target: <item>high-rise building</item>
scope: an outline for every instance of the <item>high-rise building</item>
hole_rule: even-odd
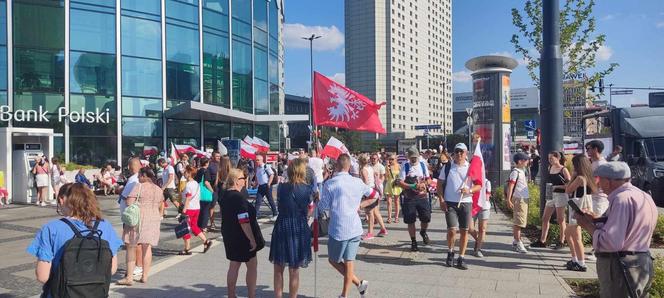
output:
[[[386,102],[386,107],[380,110],[380,118],[391,137],[408,138],[423,134],[413,127],[419,124],[440,124],[442,129],[430,131],[431,134],[452,133],[452,39],[451,0],[369,0],[365,1],[345,1],[345,60],[346,86],[378,102]]]
[[[145,149],[158,152],[166,151],[170,143],[192,145],[198,148],[215,148],[219,138],[255,135],[277,147],[280,122],[291,119],[306,120],[306,115],[284,115],[283,57],[282,30],[283,20],[283,0],[43,0],[0,0],[0,105],[5,113],[0,122],[0,128],[15,129],[49,128],[53,137],[53,151],[46,154],[76,163],[98,166],[110,161],[122,161],[133,155],[141,155]],[[9,120],[7,115],[44,110],[46,116],[29,121],[15,117]],[[82,111],[103,113],[102,118],[92,119],[75,116]],[[10,131],[9,144],[26,141]]]

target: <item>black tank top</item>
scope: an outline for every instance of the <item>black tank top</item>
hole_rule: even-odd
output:
[[[562,173],[562,168],[561,171],[557,173],[553,174],[549,173],[549,182],[554,186],[561,186],[565,185],[567,181],[565,179]],[[565,189],[554,189],[553,192],[558,193],[565,193]]]

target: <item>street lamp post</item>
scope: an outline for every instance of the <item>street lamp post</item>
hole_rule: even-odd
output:
[[[309,37],[302,37],[302,39],[308,40],[310,44],[310,64],[311,86],[311,94],[309,106],[310,109],[309,114],[309,128],[310,132],[309,137],[309,141],[310,149],[313,145],[313,134],[316,130],[313,123],[313,105],[314,83],[313,58],[313,40],[323,37],[313,34]]]
[[[473,108],[466,108],[466,111],[468,115],[467,119],[468,131],[468,141],[469,139],[468,145],[469,149],[472,145],[472,126],[473,120],[472,116]]]

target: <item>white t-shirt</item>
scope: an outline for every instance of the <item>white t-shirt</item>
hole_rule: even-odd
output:
[[[464,203],[472,203],[472,194],[463,195],[460,191],[465,182],[465,187],[469,189],[472,187],[472,181],[467,180],[467,175],[470,164],[464,161],[464,165],[459,165],[455,162],[452,162],[447,179],[444,191],[444,200],[447,202],[451,202],[455,203],[459,202]],[[442,181],[446,181],[445,171],[441,170],[438,179]]]
[[[164,186],[167,188],[175,189],[175,181],[177,178],[175,174],[175,170],[174,170],[173,166],[169,165],[163,170],[162,177],[162,183],[165,184],[167,183],[169,179],[169,175],[174,175],[173,181]]]
[[[484,182],[485,184],[486,200],[485,200],[483,205],[482,206],[482,210],[487,210],[491,209],[491,204],[489,198],[491,194],[492,189],[491,186],[491,182],[487,179],[486,178]]]
[[[367,165],[362,169],[367,171],[366,183],[369,187],[374,188],[375,188],[375,181],[374,170],[372,166],[368,165]]]
[[[189,210],[200,210],[200,184],[194,180],[187,182],[187,183],[181,197],[185,202],[187,198],[192,197],[187,208]]]
[[[512,197],[515,198],[528,199],[529,195],[527,179],[524,171],[520,169],[516,168],[511,171],[509,178],[510,188],[512,183],[516,182],[516,186],[514,189]]]
[[[607,202],[608,200],[608,196],[607,194],[602,191],[604,190],[599,189],[598,193],[592,194],[592,199],[597,202],[606,200]],[[596,161],[592,161],[591,166],[592,171],[594,172],[597,168],[598,167],[603,164],[606,164],[607,162],[608,161],[603,158],[601,159]]]
[[[383,181],[386,173],[386,169],[384,165],[383,165],[379,162],[376,163],[376,164],[372,166],[375,174],[377,178],[382,177],[383,177],[382,179]],[[378,182],[383,182],[381,181],[380,181]]]
[[[324,162],[321,158],[315,157],[310,157],[308,161],[308,165],[313,171],[316,177],[316,181],[318,181],[318,183],[322,183],[323,179],[323,172]]]
[[[409,164],[409,161],[408,161],[402,165],[400,171],[400,179],[404,180],[407,176],[412,177],[416,177],[422,179],[428,178],[430,175],[425,161],[421,161],[419,162],[415,165]],[[409,168],[407,173],[406,174],[406,170],[407,166]],[[422,168],[424,169],[424,172],[422,172]],[[421,166],[424,164],[424,167]]]

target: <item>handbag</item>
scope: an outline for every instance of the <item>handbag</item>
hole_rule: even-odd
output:
[[[134,227],[140,225],[140,199],[142,188],[142,184],[139,183],[139,188],[137,196],[136,202],[125,208],[124,212],[122,214],[121,219],[122,223],[130,227]]]
[[[205,186],[205,181],[203,178],[199,184],[200,194],[200,201],[207,202],[211,202],[213,197],[213,193]]]
[[[256,249],[253,251],[257,252],[263,249],[264,248],[266,243],[264,237],[263,237],[261,229],[254,215],[253,219],[250,220],[250,224],[252,231],[256,244]],[[249,204],[250,212],[250,214],[256,214],[255,209],[253,205]],[[254,209],[253,213],[251,213],[251,209]]]
[[[188,216],[184,215],[180,218],[180,220],[179,224],[175,226],[174,231],[177,239],[178,238],[179,239],[183,237],[191,232],[191,228],[189,224],[189,220]]]
[[[327,211],[320,211],[318,215],[318,217],[319,237],[323,237],[328,236],[329,230],[330,217]]]

